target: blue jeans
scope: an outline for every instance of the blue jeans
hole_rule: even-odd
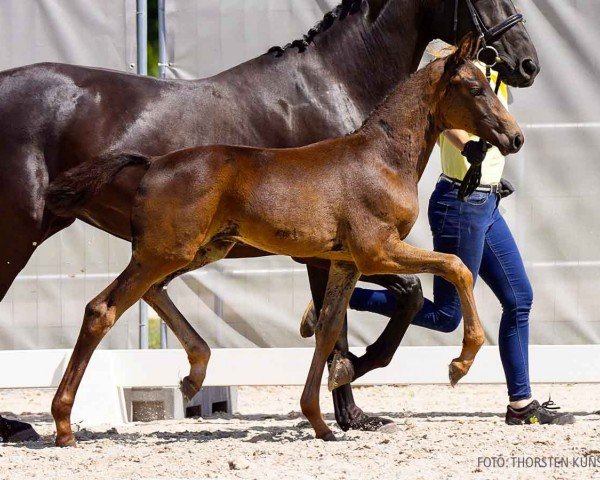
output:
[[[429,221],[433,236],[434,249],[439,252],[450,253],[459,256],[472,273],[475,280],[479,274],[501,303],[503,311],[499,329],[499,350],[507,382],[510,402],[531,397],[528,363],[529,317],[533,299],[533,292],[517,246],[508,226],[498,209],[499,197],[495,194],[475,191],[464,203],[457,199],[458,188],[449,182],[439,180],[429,202]],[[459,326],[462,316],[459,296],[454,286],[437,275],[434,280],[434,302],[426,299],[423,307],[411,324],[443,332],[452,332]],[[378,291],[356,288],[350,302],[350,308],[391,316],[396,309],[397,301],[393,293],[386,290]]]

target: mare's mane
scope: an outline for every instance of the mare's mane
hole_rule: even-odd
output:
[[[305,52],[317,35],[327,30],[334,24],[336,20],[342,21],[348,16],[356,13],[360,11],[362,6],[363,0],[342,0],[342,3],[337,6],[332,10],[324,15],[323,19],[314,26],[300,39],[295,40],[282,47],[278,46],[271,47],[266,54],[274,53],[279,57],[287,50],[291,48],[297,48],[299,53]]]

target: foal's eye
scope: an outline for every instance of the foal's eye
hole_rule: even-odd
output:
[[[470,90],[471,95],[475,97],[480,96],[484,94],[484,92],[483,88],[479,87],[472,87]]]

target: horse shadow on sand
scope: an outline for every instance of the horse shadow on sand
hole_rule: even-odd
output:
[[[109,440],[113,443],[126,446],[150,444],[157,445],[165,445],[183,442],[203,444],[224,439],[233,439],[250,443],[287,443],[316,440],[310,423],[298,412],[291,412],[285,415],[253,414],[244,415],[238,414],[228,415],[224,414],[208,418],[198,418],[198,425],[217,426],[216,430],[186,430],[173,432],[165,431],[141,432],[120,432],[114,427],[104,431],[93,431],[83,428],[75,432],[76,440],[81,446],[102,440]],[[403,430],[405,421],[416,420],[423,420],[435,422],[455,422],[460,418],[466,418],[470,421],[489,421],[489,419],[503,420],[503,413],[478,411],[466,412],[415,412],[406,411],[402,412],[378,412],[374,415],[390,418],[396,421],[399,430]],[[37,441],[10,445],[15,448],[39,449],[54,448],[54,435],[44,435]],[[40,424],[53,422],[52,417],[46,413],[18,415],[23,420]],[[600,411],[589,412],[579,411],[574,413],[582,422],[600,422]],[[353,441],[352,437],[337,431],[338,441]],[[335,426],[334,414],[324,414],[327,423]],[[240,422],[234,426],[228,425],[227,420],[233,420]],[[7,412],[2,412],[10,416],[15,416]],[[265,426],[265,422],[274,423]],[[145,424],[138,422],[142,428]]]

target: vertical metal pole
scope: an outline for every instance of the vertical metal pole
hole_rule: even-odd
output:
[[[140,75],[147,75],[147,48],[148,38],[147,15],[147,0],[136,0],[136,13],[137,35],[137,73]],[[143,300],[139,300],[139,349],[147,349],[149,345],[148,316],[148,306]]]
[[[166,47],[166,29],[165,6],[165,0],[158,0],[158,33],[159,55],[158,64],[159,68],[160,78],[165,79],[168,63]],[[168,348],[167,341],[167,328],[165,323],[161,320],[160,329],[160,346],[162,350]]]
[[[158,0],[158,33],[159,55],[159,67],[160,77],[164,79],[166,75],[168,63],[166,47],[166,29],[165,6],[165,0]]]
[[[141,75],[147,75],[147,50],[148,36],[147,13],[148,12],[147,5],[147,0],[136,0],[136,12],[137,34],[137,73]]]

